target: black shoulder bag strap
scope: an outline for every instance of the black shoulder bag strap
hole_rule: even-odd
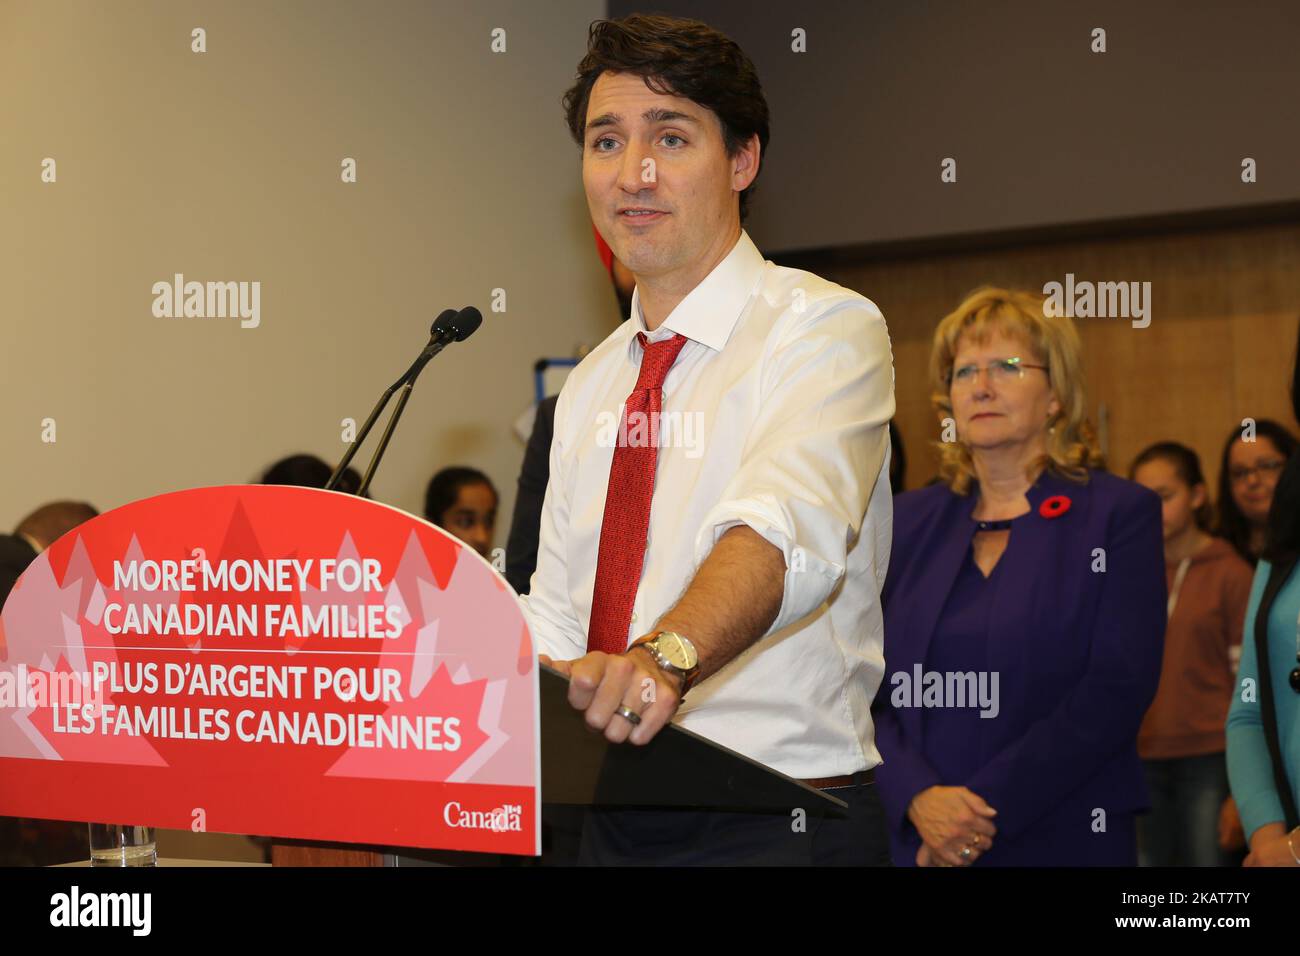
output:
[[[1263,730],[1271,760],[1276,789],[1284,812],[1286,828],[1288,832],[1300,824],[1291,785],[1287,778],[1280,749],[1268,643],[1268,623],[1270,612],[1278,594],[1297,564],[1297,559],[1292,559],[1281,564],[1273,564],[1255,618],[1255,645],[1257,661],[1259,703]]]

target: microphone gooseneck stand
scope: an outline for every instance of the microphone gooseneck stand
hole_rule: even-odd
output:
[[[470,306],[458,311],[445,309],[432,324],[429,342],[407,371],[401,377],[385,390],[326,484],[325,490],[337,490],[343,474],[351,462],[395,392],[401,388],[401,394],[393,413],[385,427],[377,447],[368,464],[356,494],[364,496],[383,456],[417,379],[429,361],[450,344],[468,338],[482,324],[482,314],[475,308]]]

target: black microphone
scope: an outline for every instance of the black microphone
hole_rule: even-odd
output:
[[[472,306],[468,306],[458,311],[447,310],[440,314],[431,327],[431,339],[425,350],[433,349],[432,354],[436,355],[441,349],[454,342],[464,341],[478,329],[482,322],[482,316],[478,309]]]
[[[455,313],[447,320],[446,327],[454,333],[456,342],[464,341],[478,329],[482,323],[482,316],[479,310],[472,306],[468,306]],[[436,327],[439,320],[435,320]]]
[[[448,344],[456,340],[456,331],[452,323],[460,313],[455,310],[448,309],[441,312],[430,326],[430,338],[424,349],[408,369],[392,386],[390,393],[403,386],[408,380],[412,380],[419,375],[425,364]]]
[[[455,319],[458,314],[457,310],[447,309],[442,312],[433,322],[430,329],[430,335],[432,339],[444,336],[448,334],[448,326],[451,321]]]
[[[405,374],[394,384],[395,388],[414,382],[428,362],[450,344],[462,341],[470,336],[482,323],[481,313],[474,307],[468,306],[458,311],[446,310],[440,314],[431,327],[430,341]]]
[[[429,361],[451,343],[463,341],[475,332],[482,323],[482,315],[474,306],[468,306],[458,311],[449,309],[441,312],[431,325],[429,342],[408,370],[384,392],[325,486],[326,490],[336,489],[343,474],[395,391],[403,389],[397,405],[382,434],[379,444],[368,465],[356,494],[364,496],[404,409],[416,380]]]

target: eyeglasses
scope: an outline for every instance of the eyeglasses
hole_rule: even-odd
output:
[[[1278,459],[1261,462],[1251,467],[1236,467],[1229,470],[1230,481],[1234,484],[1243,484],[1249,482],[1257,473],[1261,478],[1276,476],[1285,467],[1286,461]]]
[[[994,384],[1003,384],[1023,380],[1026,369],[1036,369],[1048,371],[1048,366],[1026,363],[1019,356],[991,361],[984,366],[972,364],[965,365],[952,369],[948,376],[949,387],[972,387],[978,379],[981,370],[985,371],[990,382]]]

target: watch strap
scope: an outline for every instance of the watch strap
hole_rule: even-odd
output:
[[[636,643],[632,646],[644,646],[647,651],[660,669],[668,673],[678,676],[681,680],[680,698],[684,696],[694,683],[694,679],[698,674],[699,669],[698,664],[693,670],[685,670],[671,663],[654,642],[659,635],[667,632],[660,631]]]

